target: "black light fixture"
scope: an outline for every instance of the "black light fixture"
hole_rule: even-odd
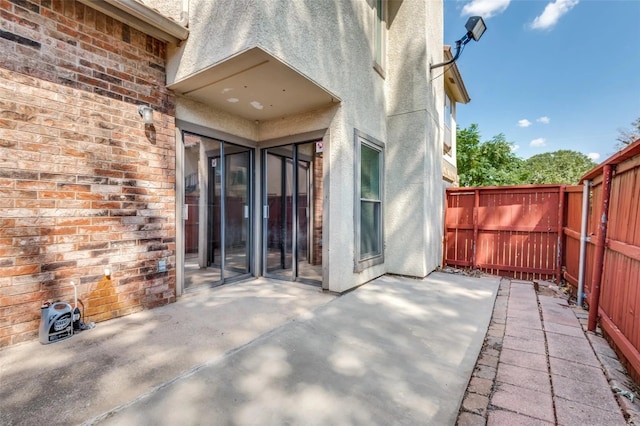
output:
[[[455,56],[451,60],[441,63],[433,65],[430,68],[432,69],[448,65],[456,61],[460,55],[462,46],[463,47],[471,40],[479,41],[486,30],[486,26],[481,16],[472,16],[467,21],[465,25],[467,32],[462,38],[456,41],[456,51]]]

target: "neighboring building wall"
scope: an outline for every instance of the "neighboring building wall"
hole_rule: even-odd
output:
[[[75,1],[23,1],[0,3],[0,163],[0,347],[35,338],[39,323],[41,302],[48,299],[72,302],[74,295],[69,281],[77,282],[79,295],[86,307],[86,321],[100,321],[173,301],[175,297],[175,273],[173,269],[175,250],[174,196],[175,172],[173,103],[165,86],[165,44]],[[150,104],[154,109],[154,125],[145,127],[137,112],[137,104]],[[158,259],[167,260],[168,272],[157,272]],[[104,269],[109,267],[111,276],[104,276]]]

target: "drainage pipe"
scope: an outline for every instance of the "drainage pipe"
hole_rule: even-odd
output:
[[[182,5],[180,17],[180,21],[178,21],[178,24],[186,28],[188,28],[189,20],[189,0],[182,0]]]
[[[591,240],[587,235],[588,212],[590,188],[591,180],[586,180],[583,184],[582,216],[580,243],[579,266],[577,298],[577,304],[579,307],[583,307],[584,291],[584,277],[586,258],[586,243]]]
[[[612,176],[614,167],[610,164],[606,164],[603,169],[602,196],[602,201],[599,212],[600,220],[595,248],[594,263],[594,268],[592,278],[592,286],[590,294],[588,322],[588,331],[595,331],[597,323],[599,307],[599,302],[604,264],[605,247],[608,221],[608,212],[610,197]]]

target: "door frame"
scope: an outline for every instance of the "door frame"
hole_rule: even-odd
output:
[[[186,207],[184,203],[185,189],[185,172],[184,168],[185,160],[184,141],[183,136],[185,132],[215,140],[222,145],[220,157],[224,158],[224,144],[227,143],[248,149],[249,155],[249,172],[247,176],[248,194],[247,202],[249,210],[249,214],[247,226],[247,243],[248,269],[247,273],[240,274],[225,278],[224,273],[225,252],[224,241],[224,214],[221,215],[221,263],[220,268],[221,280],[213,283],[213,287],[253,277],[259,269],[259,259],[255,256],[259,252],[257,247],[256,230],[257,223],[255,219],[257,214],[256,205],[257,196],[256,191],[256,143],[246,139],[185,121],[176,119],[176,189],[175,198],[176,236],[176,295],[179,296],[193,289],[185,289],[184,281],[185,277],[185,235]],[[222,197],[220,209],[224,209],[224,197]],[[224,185],[225,176],[223,172],[221,185]],[[205,155],[204,161],[208,161],[209,156]],[[206,285],[195,288],[210,287]]]
[[[260,150],[261,164],[260,178],[261,182],[262,237],[261,248],[261,274],[267,278],[298,282],[318,286],[323,286],[323,278],[319,281],[299,276],[299,243],[298,239],[299,227],[299,178],[298,174],[300,157],[298,151],[298,146],[311,143],[323,142],[322,136],[310,139],[265,147]],[[292,202],[291,213],[292,217],[291,236],[292,245],[291,254],[291,279],[287,280],[281,275],[270,273],[267,269],[268,265],[267,261],[268,221],[269,217],[268,204],[268,189],[267,166],[269,153],[285,159],[282,163],[282,180],[281,184],[283,196],[283,204],[286,204],[286,176],[287,164],[286,160],[291,159],[292,163],[291,171],[292,189]],[[284,150],[278,153],[278,148],[292,145],[291,156]],[[312,195],[307,187],[307,199],[309,205]],[[310,182],[314,179],[322,179],[322,176],[313,176]],[[308,228],[307,233],[308,239],[312,234]],[[310,160],[301,159],[309,164],[311,164]],[[307,167],[308,173],[312,172],[310,167]],[[310,226],[309,220],[306,227]]]

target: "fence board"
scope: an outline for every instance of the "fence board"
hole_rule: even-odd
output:
[[[546,185],[544,186],[527,186],[480,188],[451,188],[447,190],[447,207],[445,221],[446,232],[445,243],[445,264],[456,266],[468,266],[494,274],[523,279],[559,279],[559,253],[558,236],[560,232],[558,207],[561,203],[561,185]]]

